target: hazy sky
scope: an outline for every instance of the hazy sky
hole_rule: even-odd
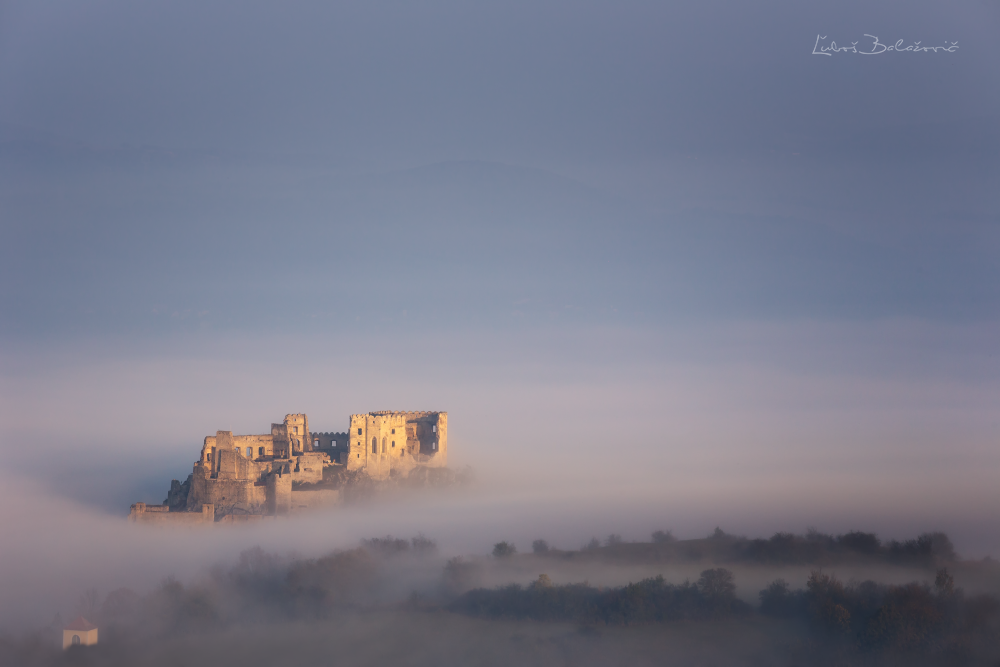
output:
[[[382,409],[448,410],[453,461],[474,466],[485,488],[509,490],[507,521],[579,527],[580,537],[628,524],[639,538],[669,522],[683,536],[701,535],[718,524],[733,532],[858,528],[897,538],[932,529],[949,530],[963,554],[999,556],[1000,388],[1000,78],[994,46],[1000,7],[995,0],[967,2],[533,2],[434,2],[2,2],[0,11],[0,475],[96,512],[124,513],[131,501],[161,502],[171,477],[184,479],[204,436],[220,428],[256,434],[287,413],[306,411],[314,428],[343,430],[351,413]],[[952,52],[812,55],[816,42],[871,49],[869,34],[902,47],[958,45]]]

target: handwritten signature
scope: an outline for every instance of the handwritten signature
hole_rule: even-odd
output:
[[[830,41],[828,45],[822,45],[821,41],[826,40],[828,36],[817,35],[812,54],[817,55],[831,56],[835,53],[854,53],[864,55],[872,55],[884,53],[889,51],[932,52],[936,53],[940,51],[951,53],[958,49],[958,42],[951,42],[945,41],[945,46],[922,46],[919,41],[907,46],[903,46],[904,40],[900,39],[894,44],[887,45],[880,42],[878,36],[867,34],[863,35],[872,39],[871,50],[864,50],[858,47],[858,41],[851,42],[850,46],[838,46],[835,41]]]

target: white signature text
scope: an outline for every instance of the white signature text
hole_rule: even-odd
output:
[[[943,46],[925,46],[918,41],[904,47],[904,40],[900,39],[893,44],[884,44],[880,42],[878,36],[867,34],[863,35],[871,39],[870,43],[866,40],[864,44],[859,47],[859,41],[851,42],[849,46],[838,46],[835,41],[826,42],[827,36],[817,35],[812,54],[817,55],[831,56],[836,53],[852,53],[864,55],[875,55],[892,51],[901,52],[907,51],[911,52],[936,53],[940,51],[952,53],[958,49],[958,42],[951,42],[945,41]]]

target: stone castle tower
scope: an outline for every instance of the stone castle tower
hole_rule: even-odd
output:
[[[365,469],[372,478],[385,479],[394,470],[406,473],[416,466],[447,467],[447,412],[403,412],[381,411],[364,414],[351,415],[349,434],[349,450],[345,462],[349,470]]]

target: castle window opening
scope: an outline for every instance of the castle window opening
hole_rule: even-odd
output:
[[[437,431],[437,427],[438,426],[434,425],[432,427],[432,432],[436,432]]]
[[[362,434],[362,428],[360,427],[358,427],[357,431],[359,436],[360,435]]]
[[[395,434],[395,429],[392,429],[391,432],[391,434]]]
[[[315,439],[313,445],[318,448],[320,445],[320,441],[319,439]]]
[[[79,645],[81,642],[79,635],[73,635],[71,641],[73,645]]]
[[[395,449],[395,441],[392,441],[391,445],[393,449],[394,447]]]
[[[265,447],[259,447],[258,450],[258,455],[260,456],[264,456],[265,449],[263,448]]]
[[[241,453],[241,450],[239,446],[237,446],[234,448],[236,453]]]
[[[372,441],[372,453],[374,454],[378,453],[377,450],[377,438],[373,436]]]
[[[252,447],[246,447],[246,457],[248,458],[252,458]]]
[[[382,453],[386,453],[386,438],[387,437],[383,436],[382,441]]]

